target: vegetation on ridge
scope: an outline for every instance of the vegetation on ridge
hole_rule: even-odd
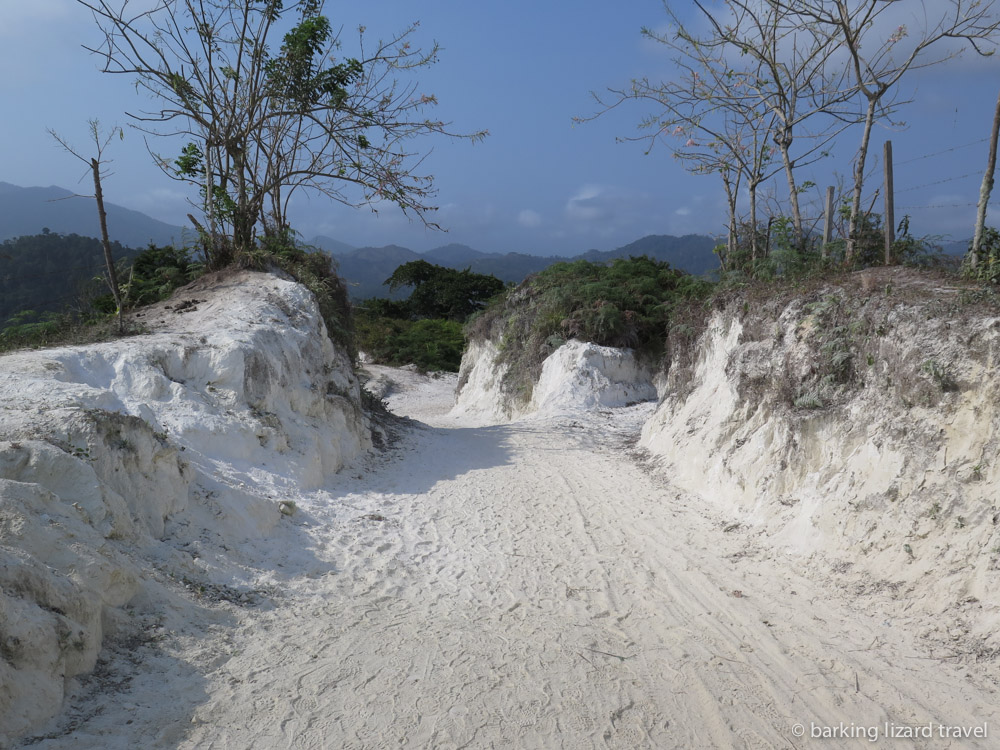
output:
[[[359,346],[374,362],[396,366],[414,364],[423,371],[458,371],[465,345],[462,324],[474,313],[482,309],[489,300],[504,290],[504,283],[493,276],[474,273],[467,269],[460,271],[417,260],[399,266],[385,283],[392,289],[411,288],[409,298],[400,301],[374,298],[362,302],[355,310]]]
[[[712,283],[643,256],[616,260],[607,265],[580,261],[556,264],[531,277],[496,300],[469,324],[467,331],[472,340],[489,339],[497,343],[500,351],[498,364],[505,368],[501,386],[505,394],[527,401],[541,371],[542,361],[568,339],[577,339],[602,345],[632,348],[642,357],[652,361],[662,357],[673,310],[683,301],[703,299],[712,289]]]

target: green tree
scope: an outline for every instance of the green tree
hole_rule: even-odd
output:
[[[399,266],[384,283],[393,291],[405,287],[413,287],[407,303],[410,315],[415,318],[440,318],[462,322],[475,312],[483,308],[489,300],[504,290],[505,284],[494,276],[475,273],[469,269],[459,270],[438,266],[423,260],[415,260]]]
[[[266,237],[288,237],[288,203],[298,191],[312,192],[349,205],[392,203],[428,224],[434,190],[431,177],[414,173],[423,157],[409,145],[413,139],[430,134],[450,134],[446,124],[424,115],[437,99],[396,77],[436,62],[437,48],[421,49],[413,45],[414,25],[387,40],[370,45],[362,27],[354,56],[341,55],[342,40],[323,12],[323,0],[157,0],[145,11],[134,10],[129,0],[76,0],[91,10],[104,36],[103,44],[88,49],[102,57],[104,72],[136,76],[138,87],[151,95],[160,108],[136,116],[134,125],[144,132],[184,137],[189,142],[179,158],[158,158],[161,168],[171,176],[199,184],[204,202],[204,224],[194,219],[203,236],[208,264],[217,268],[254,247],[259,232]],[[463,137],[479,138],[484,132]]]

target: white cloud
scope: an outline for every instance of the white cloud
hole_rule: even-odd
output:
[[[539,226],[542,222],[542,216],[537,212],[530,209],[525,209],[520,211],[517,217],[518,224],[526,228],[534,228]]]
[[[684,206],[675,210],[674,214],[678,216],[685,217],[691,215],[692,212],[690,207]]]
[[[579,221],[593,221],[606,220],[612,218],[614,214],[614,197],[608,189],[597,185],[584,185],[567,202],[565,210],[568,218]]]

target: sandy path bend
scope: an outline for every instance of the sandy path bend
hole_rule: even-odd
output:
[[[373,476],[351,480],[327,502],[310,505],[301,512],[320,558],[332,562],[336,573],[303,579],[290,572],[288,590],[270,611],[251,611],[232,639],[229,659],[216,666],[182,726],[165,733],[150,717],[137,718],[135,731],[163,746],[210,748],[576,748],[995,747],[1000,728],[997,696],[956,667],[927,657],[901,629],[857,611],[836,593],[798,577],[780,557],[753,560],[739,555],[739,541],[694,500],[680,497],[624,456],[620,438],[626,414],[470,428],[432,412],[418,416],[431,424],[406,437],[395,458]],[[988,726],[994,737],[982,742],[810,739],[811,726],[884,728],[886,724]],[[794,725],[803,724],[807,737],[795,738]]]

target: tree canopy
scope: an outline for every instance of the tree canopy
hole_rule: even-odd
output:
[[[88,49],[102,57],[104,72],[132,76],[155,103],[153,110],[132,115],[136,127],[147,133],[179,137],[187,142],[178,157],[157,157],[161,168],[173,177],[200,185],[204,222],[191,217],[202,233],[210,265],[223,265],[254,245],[258,232],[269,238],[287,236],[289,200],[299,191],[312,192],[349,205],[390,203],[430,224],[432,177],[415,173],[423,156],[410,145],[413,139],[430,134],[451,134],[444,122],[428,118],[424,113],[437,99],[398,77],[436,62],[437,46],[422,50],[414,44],[415,24],[387,39],[371,43],[362,27],[352,54],[341,53],[344,42],[324,12],[324,0],[154,0],[139,10],[127,0],[76,0],[91,10],[104,36],[103,43]]]
[[[505,284],[494,276],[475,273],[469,269],[457,270],[435,265],[423,260],[415,260],[399,266],[384,283],[393,291],[405,287],[413,287],[412,291],[406,303],[406,310],[415,318],[440,318],[463,322],[473,313],[483,308],[489,300],[504,290]]]

